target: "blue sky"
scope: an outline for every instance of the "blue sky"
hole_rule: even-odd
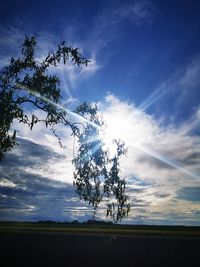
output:
[[[200,141],[199,137],[200,129],[200,21],[199,17],[200,7],[199,1],[103,1],[42,1],[13,1],[5,0],[0,3],[1,16],[0,21],[0,67],[6,66],[11,56],[17,56],[25,34],[35,34],[38,41],[37,56],[40,60],[50,51],[54,50],[59,42],[66,40],[67,44],[80,48],[81,53],[92,61],[88,67],[75,68],[70,65],[60,67],[54,71],[61,79],[63,102],[71,109],[83,101],[98,103],[99,108],[113,131],[117,132],[128,146],[128,154],[121,164],[121,173],[127,180],[132,210],[127,223],[140,223],[200,225]],[[13,127],[18,130],[19,146],[9,153],[6,159],[0,163],[0,220],[34,220],[43,219],[66,220],[76,219],[83,220],[89,218],[91,211],[90,207],[79,201],[72,187],[72,175],[73,169],[70,162],[72,157],[72,143],[69,130],[62,127],[58,129],[63,137],[69,150],[62,151],[48,130],[39,125],[30,133],[26,127],[14,122]],[[103,219],[104,207],[101,207],[98,216]],[[28,110],[30,115],[34,110]]]

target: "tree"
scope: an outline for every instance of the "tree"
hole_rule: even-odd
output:
[[[106,196],[107,198],[107,216],[111,216],[113,220],[117,222],[127,216],[130,209],[130,205],[127,201],[127,197],[125,193],[125,180],[119,177],[119,161],[121,156],[125,154],[125,146],[123,142],[115,140],[116,148],[116,155],[111,158],[105,145],[102,138],[102,131],[104,131],[104,120],[99,116],[97,107],[84,103],[76,108],[74,113],[80,120],[72,123],[69,119],[67,110],[61,104],[61,100],[60,79],[55,75],[49,74],[49,70],[52,66],[57,67],[62,61],[65,65],[69,60],[77,66],[86,65],[91,61],[81,56],[77,48],[67,47],[64,42],[58,45],[58,50],[54,53],[49,53],[45,59],[38,61],[35,57],[35,49],[37,43],[35,37],[28,37],[26,36],[21,48],[21,57],[16,59],[12,57],[9,65],[2,69],[0,75],[0,161],[4,158],[7,152],[17,145],[16,134],[16,129],[11,133],[11,127],[15,118],[21,123],[28,125],[31,130],[38,122],[42,122],[47,127],[51,129],[53,133],[57,138],[62,148],[62,141],[56,132],[55,126],[61,123],[71,128],[73,137],[77,139],[79,146],[77,153],[72,162],[75,168],[74,175],[74,187],[79,196],[94,207],[94,217],[97,208]],[[45,118],[40,118],[33,113],[31,117],[26,114],[25,107],[27,103],[45,112]]]

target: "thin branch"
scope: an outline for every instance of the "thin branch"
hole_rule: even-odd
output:
[[[28,99],[24,100],[22,100],[18,101],[20,100],[10,102],[16,104],[22,104],[26,102],[29,102],[36,106],[38,108],[44,111],[45,111],[45,108],[38,105],[37,103],[32,100]]]

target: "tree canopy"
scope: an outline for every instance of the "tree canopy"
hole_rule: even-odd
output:
[[[70,122],[67,110],[62,106],[61,85],[58,76],[52,74],[49,70],[52,66],[56,67],[61,63],[66,64],[70,62],[78,67],[81,65],[87,66],[90,61],[82,56],[79,52],[78,48],[67,47],[63,41],[54,53],[48,53],[46,57],[40,61],[36,60],[35,51],[37,42],[35,37],[30,37],[26,36],[24,42],[21,47],[21,56],[17,58],[12,57],[8,66],[4,67],[0,73],[0,160],[3,160],[7,152],[17,145],[17,134],[16,130],[11,131],[13,122],[15,119],[24,124],[28,125],[31,130],[37,123],[41,122],[47,127],[51,129],[53,134],[57,137],[59,143],[62,147],[62,141],[56,132],[55,125],[62,124],[71,128],[73,137],[76,138],[79,145],[76,155],[72,161],[74,168],[74,186],[76,191],[80,198],[93,206],[94,210],[94,216],[99,205],[103,202],[107,207],[107,216],[109,216],[116,222],[122,219],[128,215],[130,208],[127,196],[125,193],[126,183],[124,179],[120,178],[119,159],[126,153],[125,144],[119,140],[113,140],[116,146],[116,154],[111,157],[108,150],[105,146],[101,133],[105,127],[105,123],[103,119],[99,114],[97,106],[84,103],[78,106],[73,112],[80,118],[80,122]],[[30,117],[26,112],[25,106],[27,103],[35,107]],[[42,110],[46,115],[40,119],[34,112],[37,109]]]

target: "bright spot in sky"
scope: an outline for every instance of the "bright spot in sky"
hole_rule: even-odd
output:
[[[104,116],[106,123],[107,127],[103,134],[103,139],[106,144],[109,148],[113,146],[113,139],[117,140],[121,139],[120,140],[124,141],[126,145],[130,145],[130,143],[134,143],[135,146],[139,146],[143,144],[149,139],[147,134],[145,133],[144,128],[143,122],[140,122],[137,117],[137,113],[135,110],[135,116],[130,116],[130,117],[119,111],[117,113],[117,111],[113,113],[106,113]]]
[[[161,152],[166,148],[163,144],[163,139],[165,140],[167,137],[167,142],[169,145],[173,141],[172,138],[168,139],[171,135],[170,131],[165,131],[165,134],[163,134],[163,130],[155,120],[140,109],[137,109],[133,106],[125,104],[112,96],[109,96],[108,101],[109,105],[103,114],[107,127],[102,135],[102,139],[106,146],[109,150],[110,154],[114,155],[116,151],[116,145],[113,141],[113,139],[119,140],[119,139],[125,142],[125,147],[128,148],[128,152],[127,156],[130,156],[132,161],[137,160],[139,156],[146,155],[160,161],[169,166],[176,169],[181,172],[191,177],[198,178],[197,174],[192,172],[186,167],[179,162],[174,158],[164,154]]]
[[[144,143],[145,139],[146,139],[139,124],[137,122],[134,126],[127,116],[126,118],[123,113],[118,112],[116,113],[106,113],[104,116],[106,123],[107,127],[106,127],[105,131],[102,132],[102,136],[101,137],[106,147],[109,149],[110,153],[114,155],[116,151],[116,143],[115,145],[114,140],[120,140],[124,142],[125,142],[125,146],[127,147],[134,142],[135,146],[138,146]]]
[[[115,117],[108,119],[110,120],[106,122],[107,124],[107,129],[105,130],[105,134],[108,138],[109,139],[120,139],[124,140],[126,137],[126,130],[128,130],[128,125],[126,121],[119,115],[117,118]]]
[[[110,154],[113,155],[115,154],[116,148],[117,147],[115,143],[114,144],[114,140],[119,140],[119,139],[125,142],[127,138],[126,139],[125,131],[127,127],[127,124],[120,116],[117,118],[111,115],[109,119],[108,118],[104,119],[106,120],[106,126],[105,131],[104,129],[101,133],[100,139],[101,138],[105,146],[105,149],[109,149]]]

